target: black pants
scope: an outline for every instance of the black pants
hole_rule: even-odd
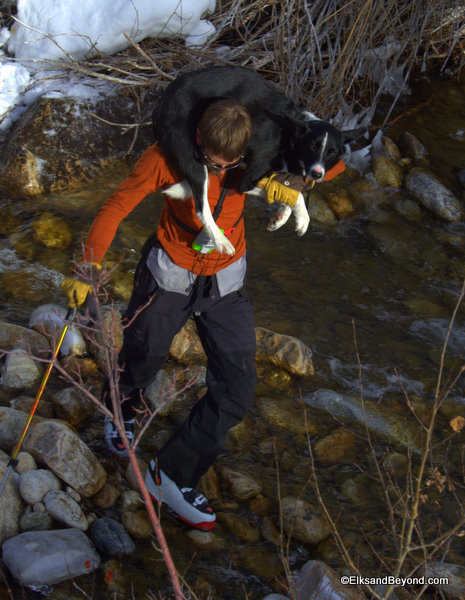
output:
[[[125,332],[123,346],[118,359],[123,370],[120,377],[120,392],[123,397],[130,397],[122,406],[124,419],[131,418],[141,390],[150,384],[165,360],[174,337],[193,314],[200,338],[207,357],[207,392],[193,407],[187,419],[162,448],[157,455],[159,467],[181,487],[195,487],[201,477],[214,461],[221,450],[228,430],[241,421],[250,407],[254,397],[256,380],[255,361],[255,335],[253,309],[247,294],[242,290],[220,297],[217,291],[215,277],[198,278],[190,296],[159,290],[143,259],[136,273],[135,287],[125,316],[129,320],[152,294],[153,299],[147,308],[140,312]]]

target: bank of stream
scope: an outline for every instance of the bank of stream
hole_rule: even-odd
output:
[[[263,496],[276,499],[278,482],[281,496],[300,496],[315,500],[309,480],[313,472],[308,445],[344,428],[353,434],[343,460],[326,460],[324,454],[316,455],[315,471],[325,500],[357,562],[370,574],[385,574],[374,551],[393,559],[391,543],[379,525],[386,522],[384,491],[376,482],[376,473],[364,426],[340,415],[333,417],[310,401],[315,390],[328,389],[347,396],[364,397],[369,408],[418,433],[415,443],[421,447],[421,427],[410,409],[426,420],[432,405],[437,382],[442,347],[465,277],[465,223],[446,224],[422,209],[405,211],[407,193],[374,185],[369,192],[359,192],[358,211],[332,225],[313,224],[303,238],[296,238],[291,222],[274,234],[266,231],[267,213],[257,200],[249,200],[245,216],[248,245],[248,288],[255,306],[256,325],[299,338],[312,349],[316,375],[302,380],[267,371],[258,389],[257,402],[238,434],[231,436],[219,463],[250,475],[263,483]],[[73,252],[101,202],[125,175],[114,173],[80,191],[33,198],[12,198],[0,191],[0,282],[2,293],[0,317],[26,326],[32,309],[47,302],[65,304],[58,287],[62,272],[67,274]],[[279,588],[275,576],[284,580],[279,548],[261,536],[254,542],[242,540],[220,525],[218,534],[223,541],[219,548],[200,549],[186,537],[186,530],[168,515],[165,530],[177,564],[187,580],[221,600],[246,598],[257,599]],[[465,86],[445,81],[432,88],[428,105],[384,132],[395,139],[403,129],[415,134],[428,151],[429,166],[459,198],[464,193],[457,174],[465,168]],[[459,518],[459,504],[464,502],[463,432],[441,445],[452,433],[448,420],[465,412],[465,383],[459,380],[439,411],[436,427],[436,461],[455,488],[434,486],[422,512],[424,539],[432,539],[442,528],[452,528]],[[121,226],[109,255],[110,261],[122,260],[112,280],[116,300],[123,305],[130,289],[130,280],[141,245],[152,231],[161,204],[155,195],[141,204]],[[136,554],[124,559],[123,576],[129,595],[139,599],[168,588],[160,558],[150,541],[138,541]],[[41,247],[33,241],[33,222],[47,210],[62,217],[73,232],[73,240],[65,249]],[[345,566],[331,538],[315,547],[293,540],[287,558],[294,569],[310,558],[320,559],[339,570]],[[445,376],[462,365],[465,331],[465,310],[460,307],[448,344]],[[376,456],[380,462],[394,453],[410,461],[409,444],[372,430]],[[447,561],[465,566],[465,544],[458,536],[450,545]],[[254,513],[247,502],[229,505],[260,530],[262,517]],[[68,582],[57,586],[50,598],[80,597]],[[141,451],[147,455],[157,440],[158,425],[153,423]],[[188,409],[182,402],[162,426],[170,429]],[[105,466],[114,473],[124,473],[123,466],[106,459]],[[335,188],[352,185],[349,173],[335,181]],[[269,516],[276,524],[280,522],[277,501]],[[97,591],[105,587],[98,575],[94,577]],[[275,412],[267,419],[265,407],[274,407]],[[91,580],[82,584],[91,596]],[[301,427],[306,418],[311,426]],[[3,395],[2,405],[10,400]]]

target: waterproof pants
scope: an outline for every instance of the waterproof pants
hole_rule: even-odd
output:
[[[157,455],[158,466],[181,487],[196,487],[201,476],[206,472],[221,450],[228,430],[242,420],[252,403],[256,386],[254,317],[251,303],[245,291],[239,290],[220,298],[215,283],[215,277],[199,278],[190,296],[158,289],[150,272],[143,263],[139,268],[135,287],[125,318],[130,319],[141,305],[145,304],[152,294],[153,300],[135,318],[125,331],[123,345],[119,358],[120,365],[123,369],[120,379],[120,392],[123,397],[130,397],[122,406],[124,419],[131,418],[141,391],[152,382],[157,372],[163,365],[174,337],[192,315],[195,320],[199,335],[208,360],[207,367],[207,392],[193,407],[187,419],[160,450]]]

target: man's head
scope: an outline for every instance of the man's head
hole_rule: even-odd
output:
[[[218,168],[230,168],[236,166],[240,162],[250,138],[252,130],[252,120],[246,108],[239,102],[228,99],[215,101],[206,108],[199,122],[197,131],[196,142],[200,147],[206,164]]]

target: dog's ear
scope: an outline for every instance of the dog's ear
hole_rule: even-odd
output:
[[[291,131],[297,136],[303,135],[308,132],[309,128],[309,121],[305,121],[294,118],[286,114],[285,119],[287,124]]]
[[[345,144],[349,143],[359,138],[364,135],[367,131],[367,128],[358,128],[356,129],[341,131],[342,139],[342,143]]]

